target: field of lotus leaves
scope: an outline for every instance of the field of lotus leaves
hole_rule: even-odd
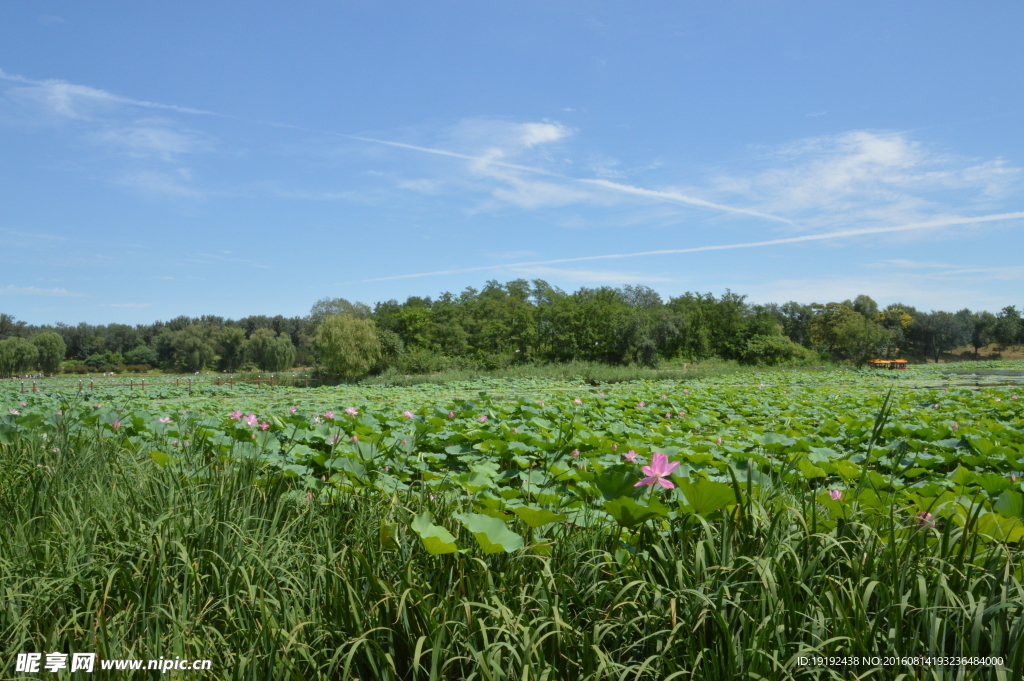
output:
[[[816,519],[825,526],[859,508],[888,512],[891,506],[912,526],[915,520],[965,522],[973,510],[984,534],[1012,543],[1024,537],[1024,400],[1024,385],[963,386],[965,376],[921,367],[908,372],[848,371],[749,374],[688,383],[630,383],[601,386],[528,380],[371,389],[355,387],[306,389],[203,385],[186,398],[183,387],[115,388],[16,395],[0,419],[0,442],[7,444],[24,435],[41,436],[66,446],[83,437],[109,438],[150,456],[161,466],[190,467],[197,458],[247,459],[294,480],[295,491],[323,500],[363,487],[388,495],[448,495],[465,501],[467,522],[493,530],[488,539],[475,532],[484,551],[522,549],[525,537],[557,521],[579,526],[615,522],[627,530],[651,520],[651,528],[690,515],[706,516],[742,504],[743,489],[776,480],[814,490],[824,513]],[[665,486],[636,486],[656,452],[677,463]],[[424,537],[429,551],[457,551],[456,544]],[[521,536],[502,524],[518,517],[530,531]]]
[[[284,553],[274,574],[235,576],[226,563],[200,578],[207,557],[186,560],[181,584],[167,582],[157,617],[140,607],[122,622],[83,615],[98,596],[75,586],[82,609],[72,612],[43,593],[38,573],[0,557],[0,586],[21,616],[0,620],[6,642],[51,641],[68,646],[110,625],[102,645],[113,651],[202,647],[182,631],[201,630],[205,611],[190,602],[178,620],[168,613],[191,578],[209,594],[208,609],[231,600],[208,581],[227,579],[281,605],[307,588],[318,601],[293,607],[308,616],[269,628],[253,594],[211,626],[226,638],[216,653],[236,671],[223,677],[304,678],[701,678],[846,678],[864,668],[803,668],[796,660],[808,652],[1002,655],[1006,666],[909,673],[906,678],[1006,678],[1012,664],[1023,663],[1019,545],[1024,529],[1024,362],[989,366],[1001,374],[952,374],[933,364],[904,371],[767,371],[685,382],[632,382],[592,386],[581,381],[491,380],[396,388],[357,386],[305,389],[245,385],[153,386],[144,391],[120,387],[0,392],[0,446],[10,462],[0,479],[1,511],[41,520],[40,489],[59,489],[53,467],[66,466],[96,478],[88,490],[71,474],[52,510],[89,527],[104,506],[102,487],[119,488],[126,515],[154,528],[175,512],[198,524],[204,514],[252,513],[288,533],[317,517],[332,547],[298,539],[289,551],[318,569],[307,575]],[[237,549],[239,564],[266,564],[277,539],[236,518],[231,535],[255,534],[239,548],[220,537],[217,562]],[[151,537],[143,542],[164,560],[146,574],[157,581],[185,545],[206,556],[212,529],[181,530],[176,550]],[[148,512],[124,471],[177,490]],[[523,600],[545,581],[576,580],[564,604]],[[26,534],[6,539],[5,553],[42,565]],[[365,572],[332,585],[330,565],[344,557]],[[90,582],[100,592],[132,572],[121,567]],[[344,626],[324,615],[363,590],[363,599],[349,605]],[[148,586],[123,586],[122,607],[130,606]],[[606,620],[606,641],[587,617]],[[408,608],[434,608],[411,623]],[[218,506],[225,493],[237,501],[234,511]],[[242,610],[260,626],[234,621]],[[91,499],[70,510],[66,498]]]

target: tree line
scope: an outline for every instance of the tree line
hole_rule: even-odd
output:
[[[822,358],[860,364],[872,357],[935,360],[957,348],[1024,344],[1024,324],[1015,305],[998,311],[923,311],[898,302],[881,308],[865,294],[844,302],[753,304],[730,290],[721,295],[689,293],[666,299],[647,286],[581,288],[571,294],[540,280],[489,281],[479,290],[379,302],[372,306],[339,298],[322,298],[304,317],[251,316],[236,320],[213,316],[183,317],[141,325],[30,325],[0,313],[0,377],[33,371],[143,371],[152,368],[191,372],[212,369],[231,372],[248,369],[279,371],[295,366],[314,366],[327,373],[354,377],[393,368],[404,373],[422,373],[462,367],[501,368],[520,363],[581,361],[656,366],[660,361],[681,358],[696,361],[715,357],[751,364],[818,361]]]

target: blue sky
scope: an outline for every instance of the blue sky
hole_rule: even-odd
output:
[[[843,300],[865,292],[883,304],[899,300],[926,309],[991,309],[1024,302],[1024,42],[1018,38],[1024,10],[1020,3],[564,2],[42,3],[0,4],[0,310],[31,322],[145,322],[181,315],[305,314],[315,300],[331,295],[367,302],[480,287],[487,279],[541,278],[570,291],[582,286],[647,284],[665,295],[731,289],[759,302]]]

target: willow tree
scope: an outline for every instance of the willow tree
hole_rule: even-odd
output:
[[[373,321],[368,319],[358,319],[348,314],[326,316],[317,331],[315,338],[315,347],[319,355],[321,364],[327,372],[347,378],[357,378],[367,374],[380,362],[382,349]]]
[[[294,362],[296,353],[289,335],[285,333],[277,334],[271,329],[266,328],[256,330],[249,338],[247,351],[251,360],[263,371],[281,371],[291,368]]]

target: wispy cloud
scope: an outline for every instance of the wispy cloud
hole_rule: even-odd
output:
[[[106,127],[89,134],[90,138],[96,142],[112,145],[137,158],[156,157],[170,162],[178,155],[208,150],[210,144],[204,137],[192,131],[181,129],[165,119],[142,119],[125,125]]]
[[[199,264],[215,264],[234,263],[245,264],[262,269],[272,269],[272,267],[253,260],[234,257],[227,253],[223,254],[197,253],[188,261]]]
[[[541,266],[536,267],[519,267],[510,269],[509,274],[523,277],[553,279],[564,281],[599,284],[609,284],[666,283],[678,281],[676,279],[643,273],[622,271],[593,270],[565,269]]]
[[[0,287],[0,295],[25,296],[73,297],[86,297],[87,294],[71,291],[61,288],[41,288],[33,286],[20,286],[8,285],[4,287]]]
[[[754,248],[873,235],[931,229],[951,226],[1013,220],[1024,220],[1024,211],[1009,213],[970,217],[948,217],[930,221],[883,227],[861,228],[775,239],[741,243],[701,246],[682,249],[668,249],[639,252],[578,257],[529,262],[511,263],[383,277],[361,280],[365,282],[383,281],[441,275],[458,274],[516,267],[540,266],[576,262],[684,254],[702,252]]]
[[[191,172],[188,168],[179,168],[171,171],[155,170],[133,170],[125,171],[113,180],[114,183],[130,188],[141,194],[154,197],[203,198],[206,193],[190,184]]]
[[[957,278],[975,280],[991,279],[996,280],[1019,280],[1024,279],[1024,265],[1002,266],[979,266],[962,264],[950,264],[938,262],[922,262],[907,260],[889,260],[878,263],[870,263],[865,267],[874,268],[884,268],[890,270],[908,270],[921,272],[921,276],[932,279],[944,279]]]
[[[19,88],[12,94],[37,101],[53,113],[72,118],[77,118],[87,115],[89,108],[98,105],[125,105],[150,109],[173,111],[180,113],[202,115],[219,115],[213,112],[199,109],[130,98],[114,94],[104,90],[82,85],[78,85],[55,79],[37,80],[6,72],[0,69],[0,79],[22,84],[28,87]]]
[[[508,186],[492,189],[490,194],[499,200],[526,208],[592,201],[607,203],[607,194],[629,195],[661,202],[689,205],[717,211],[760,218],[783,223],[792,223],[787,218],[754,209],[711,201],[672,189],[649,189],[611,181],[603,178],[581,178],[536,166],[505,160],[509,153],[500,147],[490,146],[483,153],[473,154],[389,140],[351,135],[351,139],[468,161],[470,171],[477,176],[488,176],[503,182]],[[565,136],[564,127],[554,124],[525,124],[515,129],[521,129],[527,126],[544,126],[520,137],[523,146],[528,148],[544,142],[555,141]],[[562,182],[540,182],[524,179],[520,173],[556,178]],[[605,189],[605,195],[581,189],[581,186]],[[501,170],[516,171],[502,174]],[[528,137],[531,144],[525,144]]]
[[[810,138],[763,150],[759,167],[743,174],[720,175],[715,181],[718,196],[729,200],[742,199],[755,205],[759,211],[790,216],[806,230],[842,224],[922,220],[950,210],[950,204],[984,210],[996,207],[992,200],[1020,187],[1022,170],[1000,159],[984,161],[962,158],[933,150],[901,133],[882,133],[860,130],[836,135]]]

